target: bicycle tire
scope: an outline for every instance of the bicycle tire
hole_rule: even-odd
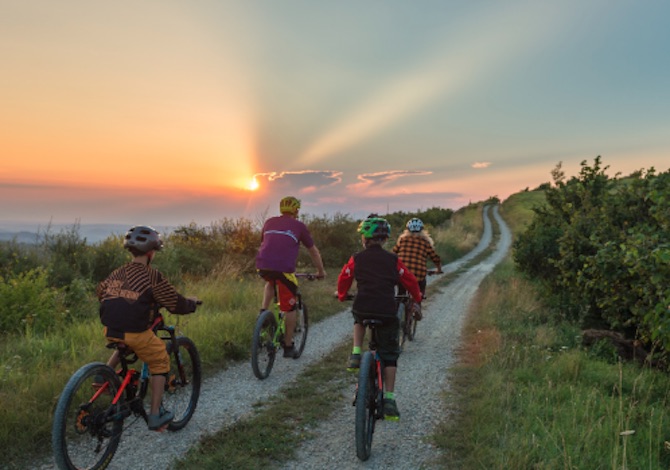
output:
[[[104,364],[95,362],[84,365],[71,376],[60,395],[55,409],[52,427],[52,449],[55,462],[59,469],[68,470],[83,468],[98,470],[106,468],[111,461],[118,447],[123,429],[124,411],[124,396],[114,408],[112,401],[121,384],[120,379],[113,369]],[[99,393],[100,384],[108,383],[106,389]]]
[[[399,324],[398,345],[401,352],[405,343],[408,338],[407,321],[407,313],[406,304],[403,302],[399,302],[398,306],[397,315]]]
[[[409,334],[408,335],[408,339],[413,342],[416,336],[416,333],[418,321],[412,315],[411,317],[410,324],[408,330]]]
[[[307,306],[302,302],[300,302],[300,306],[296,311],[296,324],[293,339],[295,351],[294,358],[295,359],[299,358],[302,354],[305,348],[309,325],[308,322],[308,313]]]
[[[363,461],[368,460],[371,454],[371,449],[376,419],[377,395],[375,375],[376,375],[374,357],[372,353],[368,351],[363,355],[359,372],[355,412],[355,435],[356,453],[358,458]]]
[[[163,404],[166,409],[174,413],[175,417],[167,427],[168,431],[177,431],[185,427],[192,417],[196,409],[201,389],[202,371],[199,353],[193,341],[186,337],[176,337],[177,351],[173,351],[173,343],[168,341],[167,346],[168,352],[171,356],[170,361],[170,369],[166,382],[165,391],[163,397]],[[179,355],[179,361],[176,360]]]
[[[259,316],[256,323],[252,338],[251,359],[251,363],[254,374],[258,379],[262,380],[268,377],[272,369],[278,348],[275,342],[275,338],[277,331],[277,323],[273,313],[268,310],[264,310]]]

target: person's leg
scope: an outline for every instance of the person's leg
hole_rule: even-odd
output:
[[[360,368],[362,344],[364,339],[365,333],[365,328],[362,324],[355,321],[353,329],[353,344],[352,351],[347,368],[348,371],[353,372],[357,371]]]
[[[165,375],[152,375],[150,379],[151,390],[152,394],[151,401],[151,407],[150,414],[155,415],[160,415],[160,408],[162,401],[166,379]]]
[[[269,309],[270,304],[273,299],[274,295],[274,281],[266,281],[264,288],[263,298],[262,305],[262,310],[266,310]]]
[[[284,312],[286,329],[284,337],[284,344],[289,348],[293,343],[293,336],[294,330],[296,325],[297,315],[295,310],[287,312]]]
[[[391,367],[384,367],[384,376],[385,392],[394,393],[394,389],[396,376],[397,366]]]

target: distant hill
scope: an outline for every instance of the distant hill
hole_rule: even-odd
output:
[[[53,234],[72,231],[74,224],[55,224],[47,225],[13,222],[0,222],[0,241],[14,241],[18,243],[33,244],[37,242],[38,238],[46,232]],[[86,239],[87,243],[93,244],[101,241],[115,234],[124,234],[131,225],[125,224],[82,224],[78,226],[78,232],[81,238]]]

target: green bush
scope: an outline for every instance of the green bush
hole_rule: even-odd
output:
[[[47,272],[43,269],[37,268],[8,278],[0,277],[0,297],[2,301],[0,305],[0,330],[4,333],[20,333],[29,334],[46,332],[60,321],[63,311],[62,296],[58,289],[49,286]]]

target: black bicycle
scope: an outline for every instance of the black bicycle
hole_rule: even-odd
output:
[[[140,417],[147,423],[148,415],[144,403],[149,387],[150,374],[146,363],[139,369],[129,367],[139,359],[124,343],[110,343],[108,347],[119,351],[120,369],[116,371],[104,363],[96,362],[84,365],[70,378],[60,396],[55,410],[52,431],[52,444],[55,461],[59,469],[104,469],[109,465],[118,447],[126,419],[135,416],[134,424]],[[170,355],[170,370],[167,377],[163,399],[164,406],[175,414],[175,419],[166,426],[169,431],[181,430],[192,418],[200,396],[202,374],[199,354],[193,341],[183,336],[177,336],[174,326],[165,325],[163,317],[159,312],[152,326],[153,331],[165,341],[167,350]]]
[[[376,319],[363,319],[363,325],[370,329],[369,351],[364,353],[361,360],[355,399],[355,440],[357,457],[363,461],[368,460],[371,454],[371,449],[376,420],[384,419],[383,406],[384,376],[384,364],[377,350],[376,327],[383,325],[383,321]]]
[[[284,314],[280,311],[276,284],[275,283],[274,298],[271,310],[265,310],[258,315],[252,338],[251,357],[252,370],[257,378],[262,380],[268,377],[272,369],[277,353],[281,348],[286,330]],[[296,316],[296,323],[293,338],[295,353],[292,358],[296,359],[300,357],[305,347],[309,324],[307,307],[303,301],[302,295],[299,288],[296,294],[297,301],[295,306]],[[307,273],[296,273],[295,277],[310,280],[316,280],[318,275]]]

